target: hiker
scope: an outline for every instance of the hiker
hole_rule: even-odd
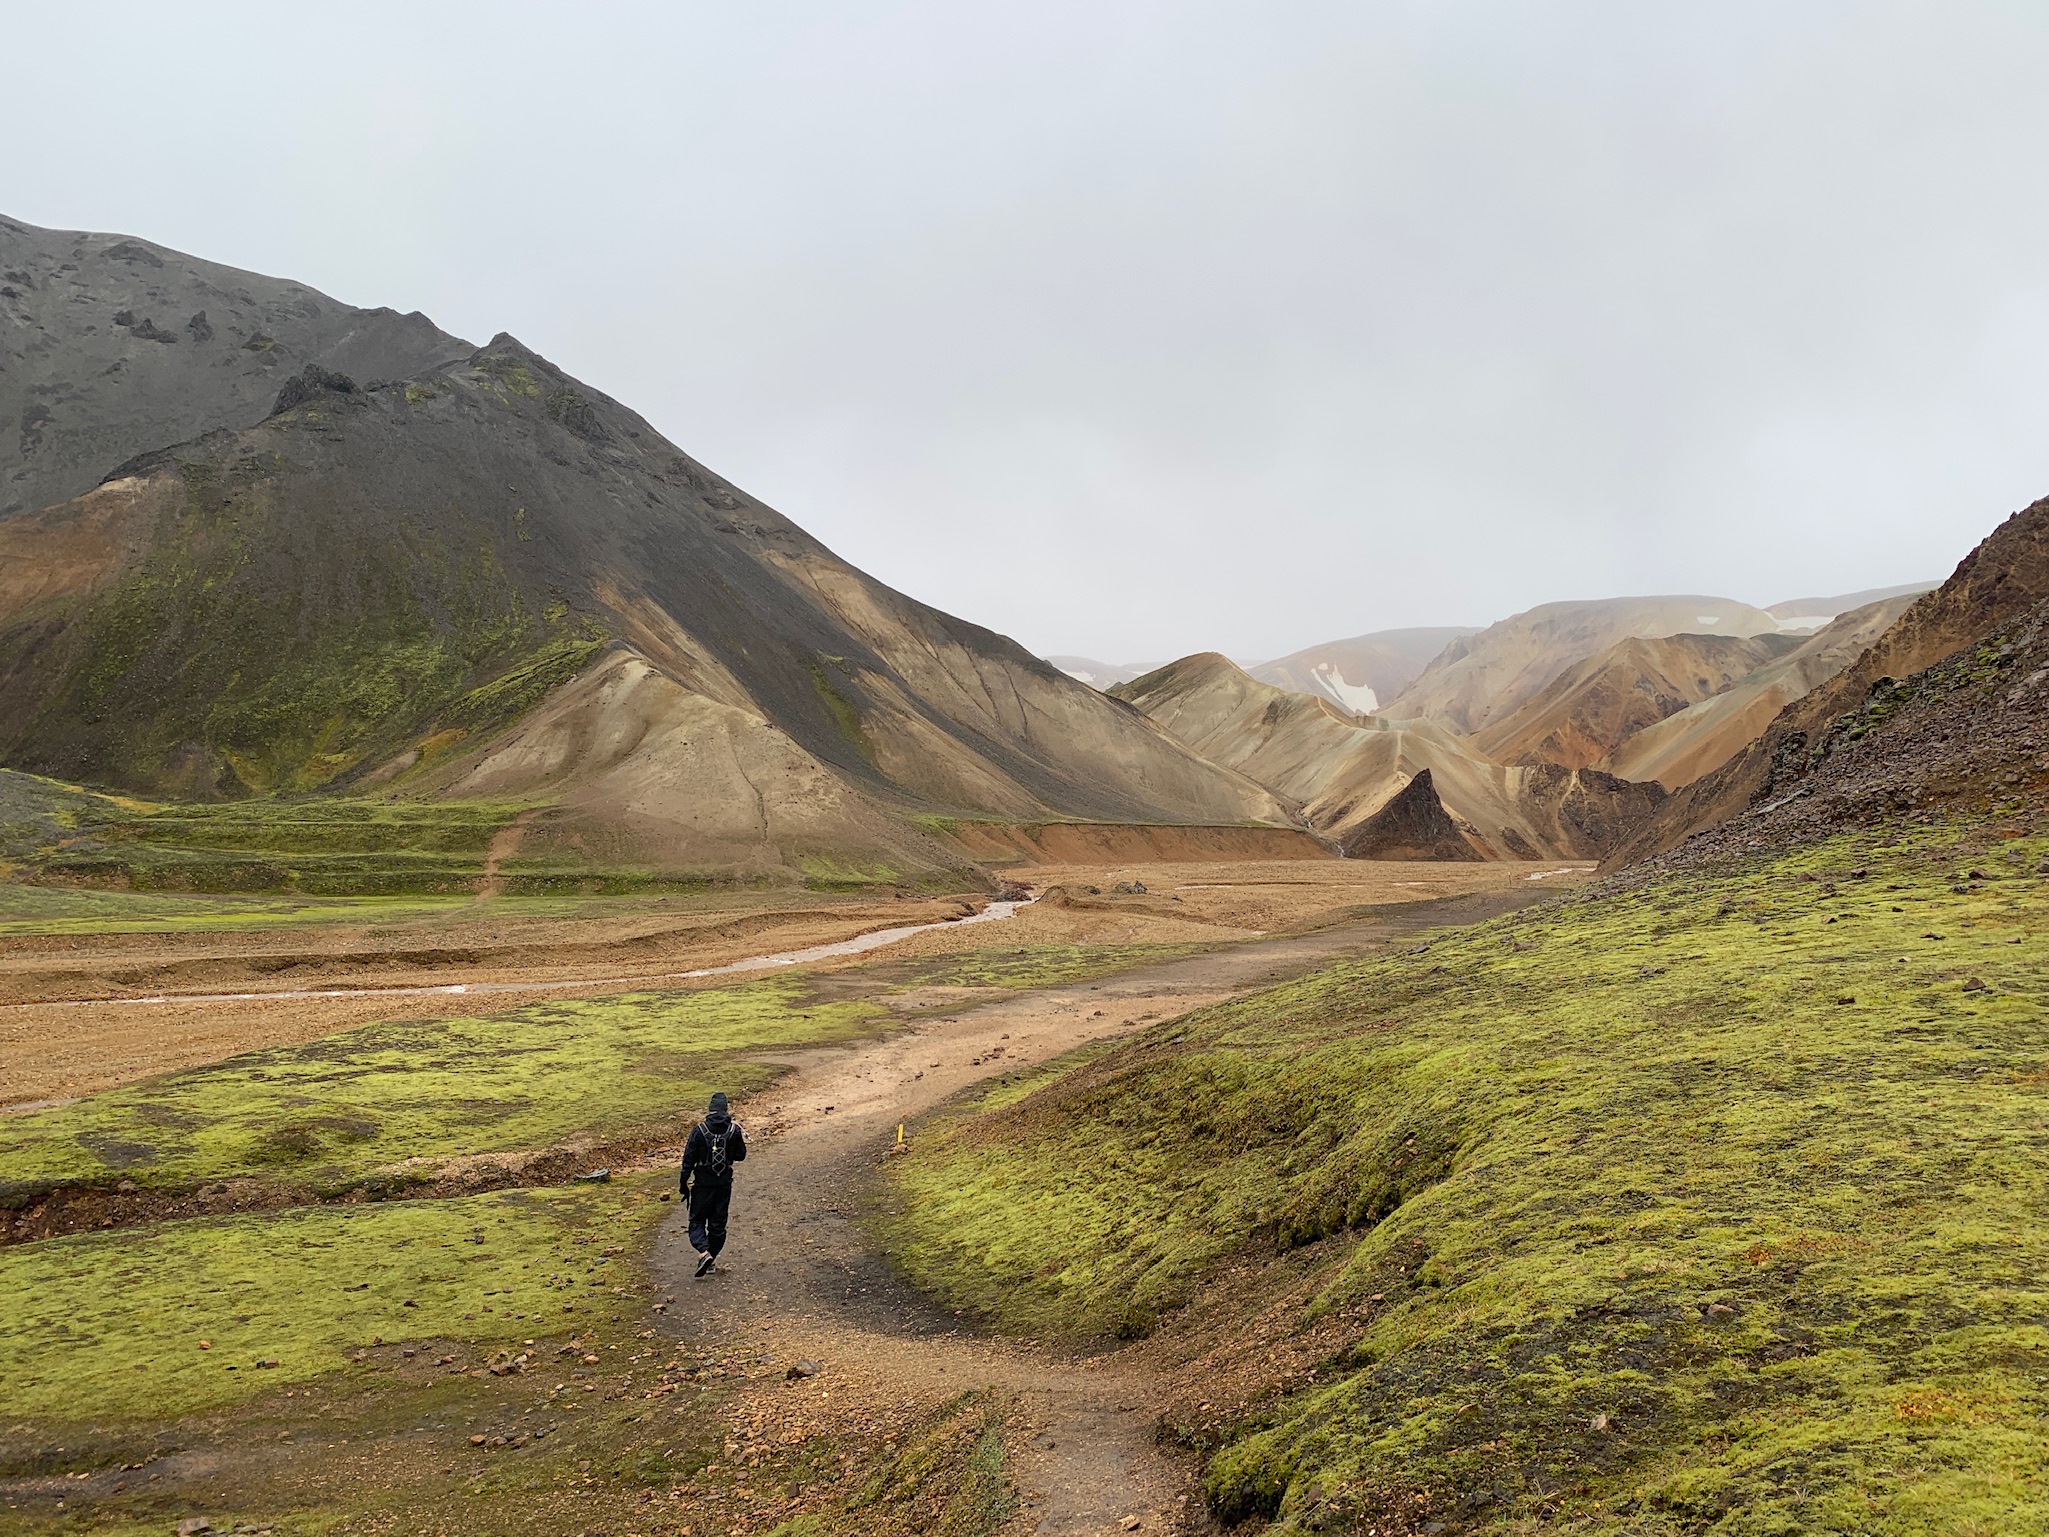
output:
[[[720,1092],[711,1095],[707,1116],[690,1131],[682,1159],[679,1190],[688,1199],[689,1241],[699,1257],[694,1276],[701,1279],[714,1271],[716,1258],[724,1246],[732,1187],[732,1166],[747,1156],[742,1126],[729,1114],[727,1094]]]

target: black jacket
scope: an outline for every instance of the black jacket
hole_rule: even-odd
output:
[[[712,1114],[693,1127],[687,1140],[682,1161],[679,1187],[687,1193],[694,1171],[702,1183],[716,1179],[709,1167],[712,1154],[712,1137],[724,1132],[727,1166],[723,1179],[730,1182],[731,1166],[745,1160],[746,1152],[743,1129],[730,1115]]]

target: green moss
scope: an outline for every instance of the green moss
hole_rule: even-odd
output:
[[[10,1298],[10,1328],[0,1332],[0,1381],[5,1383],[10,1415],[54,1420],[163,1419],[351,1369],[351,1353],[374,1343],[440,1340],[511,1345],[544,1332],[569,1332],[611,1300],[613,1288],[636,1278],[621,1249],[666,1209],[635,1186],[579,1186],[392,1204],[301,1209],[277,1214],[183,1221],[148,1230],[74,1236],[0,1250],[0,1286]]]
[[[389,759],[453,711],[471,730],[497,729],[587,658],[600,636],[569,614],[548,620],[535,613],[496,547],[505,531],[478,526],[458,509],[370,520],[295,483],[295,467],[273,452],[224,461],[180,461],[187,494],[182,515],[166,517],[145,559],[56,637],[20,629],[0,638],[0,663],[29,647],[60,680],[18,742],[18,761],[90,772],[97,779],[155,793],[265,795],[319,789]]]
[[[828,675],[825,664],[831,664],[841,671],[846,671],[844,659],[822,657],[807,662],[807,668],[815,691],[826,707],[838,731],[866,759],[872,763],[875,759],[875,749],[863,726],[859,708]]]
[[[925,1134],[895,1170],[907,1206],[892,1228],[901,1261],[919,1280],[1013,1328],[1106,1337],[1148,1315],[1165,1326],[1228,1257],[1308,1246],[1325,1280],[1302,1322],[1346,1340],[1305,1383],[1242,1423],[1191,1423],[1181,1433],[1210,1452],[1208,1491],[1225,1518],[1276,1513],[1280,1530],[1365,1530],[1388,1513],[1484,1530],[1999,1532],[2049,1529],[2049,1450],[2037,1430],[2049,1399],[2049,1233],[2035,1217],[2049,1197],[2049,1047],[2044,1046],[2042,840],[1980,841],[1976,833],[1847,838],[1773,863],[1572,902],[1445,937],[1411,954],[1343,967],[1159,1027],[1018,1100]],[[1047,1263],[1046,1212],[1060,1213],[1059,1258]]]
[[[367,1025],[307,1044],[255,1053],[71,1104],[0,1120],[0,1196],[19,1202],[56,1186],[108,1184],[124,1177],[149,1187],[180,1189],[223,1178],[256,1177],[330,1194],[362,1186],[398,1188],[455,1156],[552,1148],[575,1136],[598,1143],[656,1135],[689,1123],[713,1089],[746,1092],[769,1082],[776,1070],[751,1059],[753,1051],[844,1040],[881,1027],[886,1011],[866,1000],[796,1004],[801,978],[782,978],[738,987],[537,1004],[495,1017]]]

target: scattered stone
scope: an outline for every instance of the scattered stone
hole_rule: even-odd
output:
[[[215,1532],[215,1527],[209,1518],[195,1517],[179,1522],[176,1528],[177,1537],[204,1537]]]
[[[609,1168],[602,1168],[574,1176],[576,1182],[608,1183],[611,1177]]]
[[[486,1437],[480,1434],[472,1435],[469,1439],[469,1444],[480,1447],[486,1445]]]
[[[799,1358],[787,1368],[786,1379],[797,1379],[815,1377],[821,1372],[822,1368],[819,1362],[809,1358]]]
[[[1598,1433],[1608,1433],[1611,1428],[1611,1418],[1606,1412],[1593,1415],[1589,1423],[1592,1430]]]
[[[1974,976],[1963,982],[1961,990],[1967,992],[1984,991],[1988,990],[1988,986],[1981,978]]]
[[[117,1194],[130,1195],[138,1193],[139,1187],[133,1180],[123,1179],[115,1186]]]
[[[1121,1528],[1125,1531],[1138,1531],[1142,1526],[1142,1519],[1135,1515],[1129,1515],[1122,1519]]]

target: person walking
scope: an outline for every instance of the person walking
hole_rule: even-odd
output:
[[[729,1113],[727,1094],[718,1091],[711,1096],[707,1115],[690,1132],[683,1155],[679,1186],[688,1203],[689,1241],[699,1257],[694,1276],[701,1279],[712,1273],[725,1241],[733,1180],[733,1166],[747,1157],[743,1128]]]

